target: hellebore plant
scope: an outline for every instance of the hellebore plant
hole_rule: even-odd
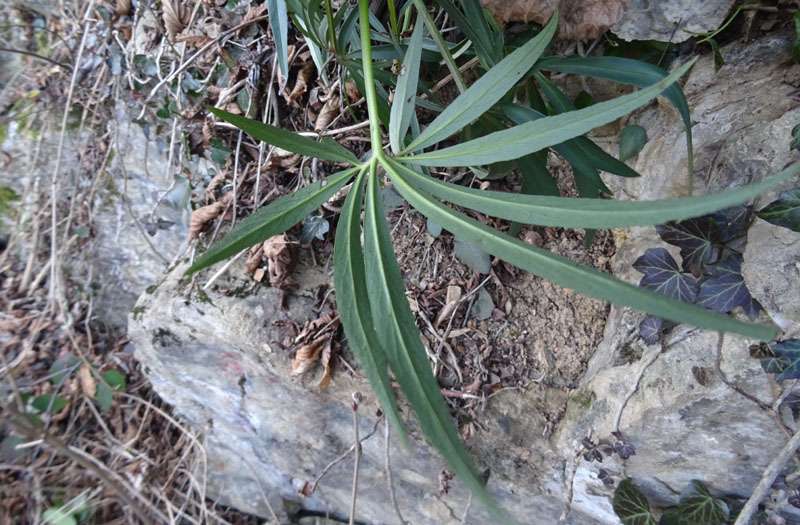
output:
[[[641,202],[525,195],[486,191],[440,181],[429,175],[427,167],[477,166],[515,159],[567,141],[618,118],[647,103],[678,80],[693,65],[691,61],[654,84],[627,95],[578,110],[543,117],[452,146],[430,149],[482,115],[504,97],[537,63],[556,31],[557,12],[537,36],[505,57],[465,91],[416,136],[407,135],[414,112],[424,27],[421,17],[417,19],[397,83],[388,129],[388,149],[382,140],[372,63],[368,0],[359,0],[363,72],[370,125],[371,153],[363,161],[333,140],[315,141],[280,128],[211,108],[214,114],[260,140],[295,153],[353,166],[280,198],[251,215],[199,259],[186,273],[198,271],[294,226],[355,178],[341,211],[335,239],[334,277],[337,305],[347,339],[396,433],[406,445],[408,440],[388,374],[390,368],[432,445],[439,451],[448,465],[480,500],[497,510],[461,441],[429,363],[406,297],[402,275],[394,253],[380,191],[384,175],[412,207],[462,240],[509,263],[566,288],[676,322],[768,341],[777,333],[773,326],[746,323],[636,286],[528,244],[485,225],[448,206],[446,202],[506,220],[545,226],[593,229],[662,224],[710,213],[745,201],[800,173],[799,163],[765,181],[714,195]]]

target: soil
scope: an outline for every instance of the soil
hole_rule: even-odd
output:
[[[471,311],[477,293],[460,305],[453,317],[448,343],[440,353],[445,365],[438,367],[440,384],[455,391],[490,394],[503,388],[523,386],[533,382],[556,388],[571,389],[576,387],[596,346],[601,341],[609,305],[563,288],[495,259],[489,276],[476,274],[454,255],[454,237],[445,231],[435,239],[428,233],[425,218],[408,208],[392,213],[390,224],[394,230],[393,239],[400,266],[404,273],[412,309],[417,311],[419,328],[432,352],[440,346],[439,338],[448,324],[445,319],[437,329],[438,335],[432,335],[431,327],[445,305],[445,295],[448,285],[460,286],[464,297],[483,283],[496,306],[490,318],[477,320]],[[614,252],[613,236],[608,232],[598,232],[588,250],[583,247],[584,232],[556,228],[528,226],[522,229],[519,238],[583,264],[609,272],[609,261]],[[572,193],[570,167],[554,155],[550,167],[567,195]],[[491,183],[494,190],[508,184],[501,181]],[[453,355],[459,367],[453,366]]]

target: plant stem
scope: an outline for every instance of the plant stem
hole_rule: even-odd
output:
[[[337,41],[335,37],[334,24],[334,19],[332,9],[332,4],[331,0],[326,0],[324,2],[327,21],[328,29],[328,37],[330,41],[330,46],[333,50],[335,55],[339,56],[337,45]]]
[[[365,96],[367,104],[370,126],[370,137],[373,157],[373,161],[381,154],[382,148],[382,142],[380,128],[380,123],[378,118],[377,95],[375,89],[371,45],[369,19],[369,0],[359,0],[359,9],[360,27],[362,50],[362,61],[365,89]]]
[[[394,0],[388,0],[387,4],[389,12],[391,29],[394,38],[399,44],[399,39],[398,24],[396,12],[395,4]]]
[[[423,16],[425,24],[428,28],[429,32],[439,47],[441,54],[458,88],[461,94],[467,89],[460,71],[442,35],[439,31],[429,13],[424,3],[420,0],[414,0],[415,5],[419,11]]]

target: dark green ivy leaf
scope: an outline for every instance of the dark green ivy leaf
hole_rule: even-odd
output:
[[[656,521],[650,510],[649,504],[644,496],[633,484],[628,478],[620,482],[614,494],[613,503],[613,508],[616,514],[620,519],[623,525],[656,525]]]
[[[710,277],[701,283],[697,300],[698,304],[705,306],[721,313],[728,313],[740,305],[749,319],[754,319],[762,308],[751,295],[741,274],[742,256],[737,254],[730,254],[710,269],[711,273]]]
[[[789,146],[793,149],[800,151],[800,123],[791,130],[792,139]]]
[[[55,396],[52,394],[44,394],[34,398],[31,406],[41,413],[46,413],[50,408],[49,412],[53,413],[57,412],[67,405],[68,401],[66,398],[59,396]]]
[[[698,288],[696,280],[690,275],[681,272],[673,258],[665,248],[650,248],[639,258],[635,261],[633,266],[644,275],[639,284],[640,286],[687,303],[694,303],[697,296]]]
[[[690,485],[682,496],[679,505],[666,510],[659,521],[660,525],[721,525],[727,522],[729,514],[729,510],[725,502],[712,496],[705,485],[697,480],[692,480]]]
[[[646,344],[654,344],[659,341],[663,325],[663,319],[648,315],[642,320],[639,326],[639,335]]]
[[[210,156],[212,161],[220,165],[224,165],[228,157],[232,155],[233,151],[224,144],[221,140],[212,137],[210,140],[211,149],[210,150]]]
[[[780,373],[776,376],[776,380],[781,381],[800,378],[800,339],[789,339],[775,344],[772,349],[776,357],[780,359],[786,365]]]
[[[720,241],[726,243],[740,236],[745,234],[752,218],[752,212],[751,207],[744,205],[740,205],[720,210],[710,215],[717,224],[720,232]]]
[[[642,150],[648,139],[646,131],[642,126],[636,125],[629,125],[622,129],[618,136],[619,152],[619,160],[624,162],[629,158],[637,154]]]
[[[782,192],[779,196],[778,200],[774,201],[761,210],[756,213],[758,217],[775,225],[787,228],[800,233],[800,188],[794,188],[794,189]]]
[[[309,244],[315,237],[319,240],[324,240],[324,235],[329,231],[330,227],[329,222],[318,212],[313,212],[303,221],[300,242],[302,244]]]
[[[679,222],[670,222],[664,225],[656,226],[657,231],[664,242],[679,247],[682,260],[683,271],[689,271],[698,276],[702,264],[707,264],[713,261],[714,255],[714,244],[719,243],[721,236],[716,222],[709,216],[695,218]]]

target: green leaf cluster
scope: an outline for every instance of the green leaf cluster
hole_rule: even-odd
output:
[[[480,190],[440,181],[429,174],[427,167],[477,166],[513,161],[541,187],[546,186],[547,173],[537,173],[542,150],[550,146],[567,149],[577,159],[589,159],[586,170],[625,171],[619,160],[598,154],[583,134],[595,127],[609,123],[664,94],[684,113],[685,100],[674,82],[692,66],[691,61],[669,74],[648,65],[628,70],[624,59],[541,60],[557,25],[557,13],[539,33],[502,59],[503,42],[476,28],[474,45],[482,51],[481,62],[491,68],[421,131],[416,123],[419,63],[426,45],[422,20],[427,13],[420,11],[412,34],[406,43],[393,105],[390,110],[376,88],[371,29],[376,23],[365,0],[359,0],[357,16],[325,10],[327,28],[359,25],[362,86],[370,121],[371,154],[362,161],[345,148],[328,140],[320,142],[213,108],[213,113],[259,139],[289,151],[347,165],[346,169],[266,205],[241,223],[186,271],[196,272],[294,226],[352,180],[336,229],[334,256],[334,283],[340,316],[347,338],[394,430],[404,442],[409,443],[389,374],[390,370],[432,444],[449,466],[479,499],[497,511],[498,521],[508,521],[491,499],[459,436],[432,372],[411,311],[391,241],[381,190],[384,176],[411,206],[460,240],[534,274],[587,295],[637,309],[677,322],[714,330],[735,332],[758,339],[770,339],[775,333],[775,327],[746,323],[643,289],[526,243],[474,220],[450,205],[471,208],[485,214],[519,223],[591,229],[657,224],[705,214],[742,202],[800,173],[800,165],[793,165],[766,181],[711,196],[639,202],[562,198],[554,195],[518,195]],[[530,85],[531,75],[546,68],[607,76],[642,87],[631,94],[574,110],[562,103],[559,111],[527,112],[512,100],[517,87]],[[476,122],[500,103],[515,117],[495,119],[498,128],[452,146],[431,149]],[[553,91],[550,109],[564,101]],[[382,143],[382,122],[388,131],[389,144]],[[330,38],[326,30],[315,38]],[[594,185],[594,198],[603,187]],[[325,29],[321,21],[312,31]],[[505,119],[518,124],[506,127]],[[308,19],[319,15],[306,11]],[[406,5],[406,19],[412,9]]]

